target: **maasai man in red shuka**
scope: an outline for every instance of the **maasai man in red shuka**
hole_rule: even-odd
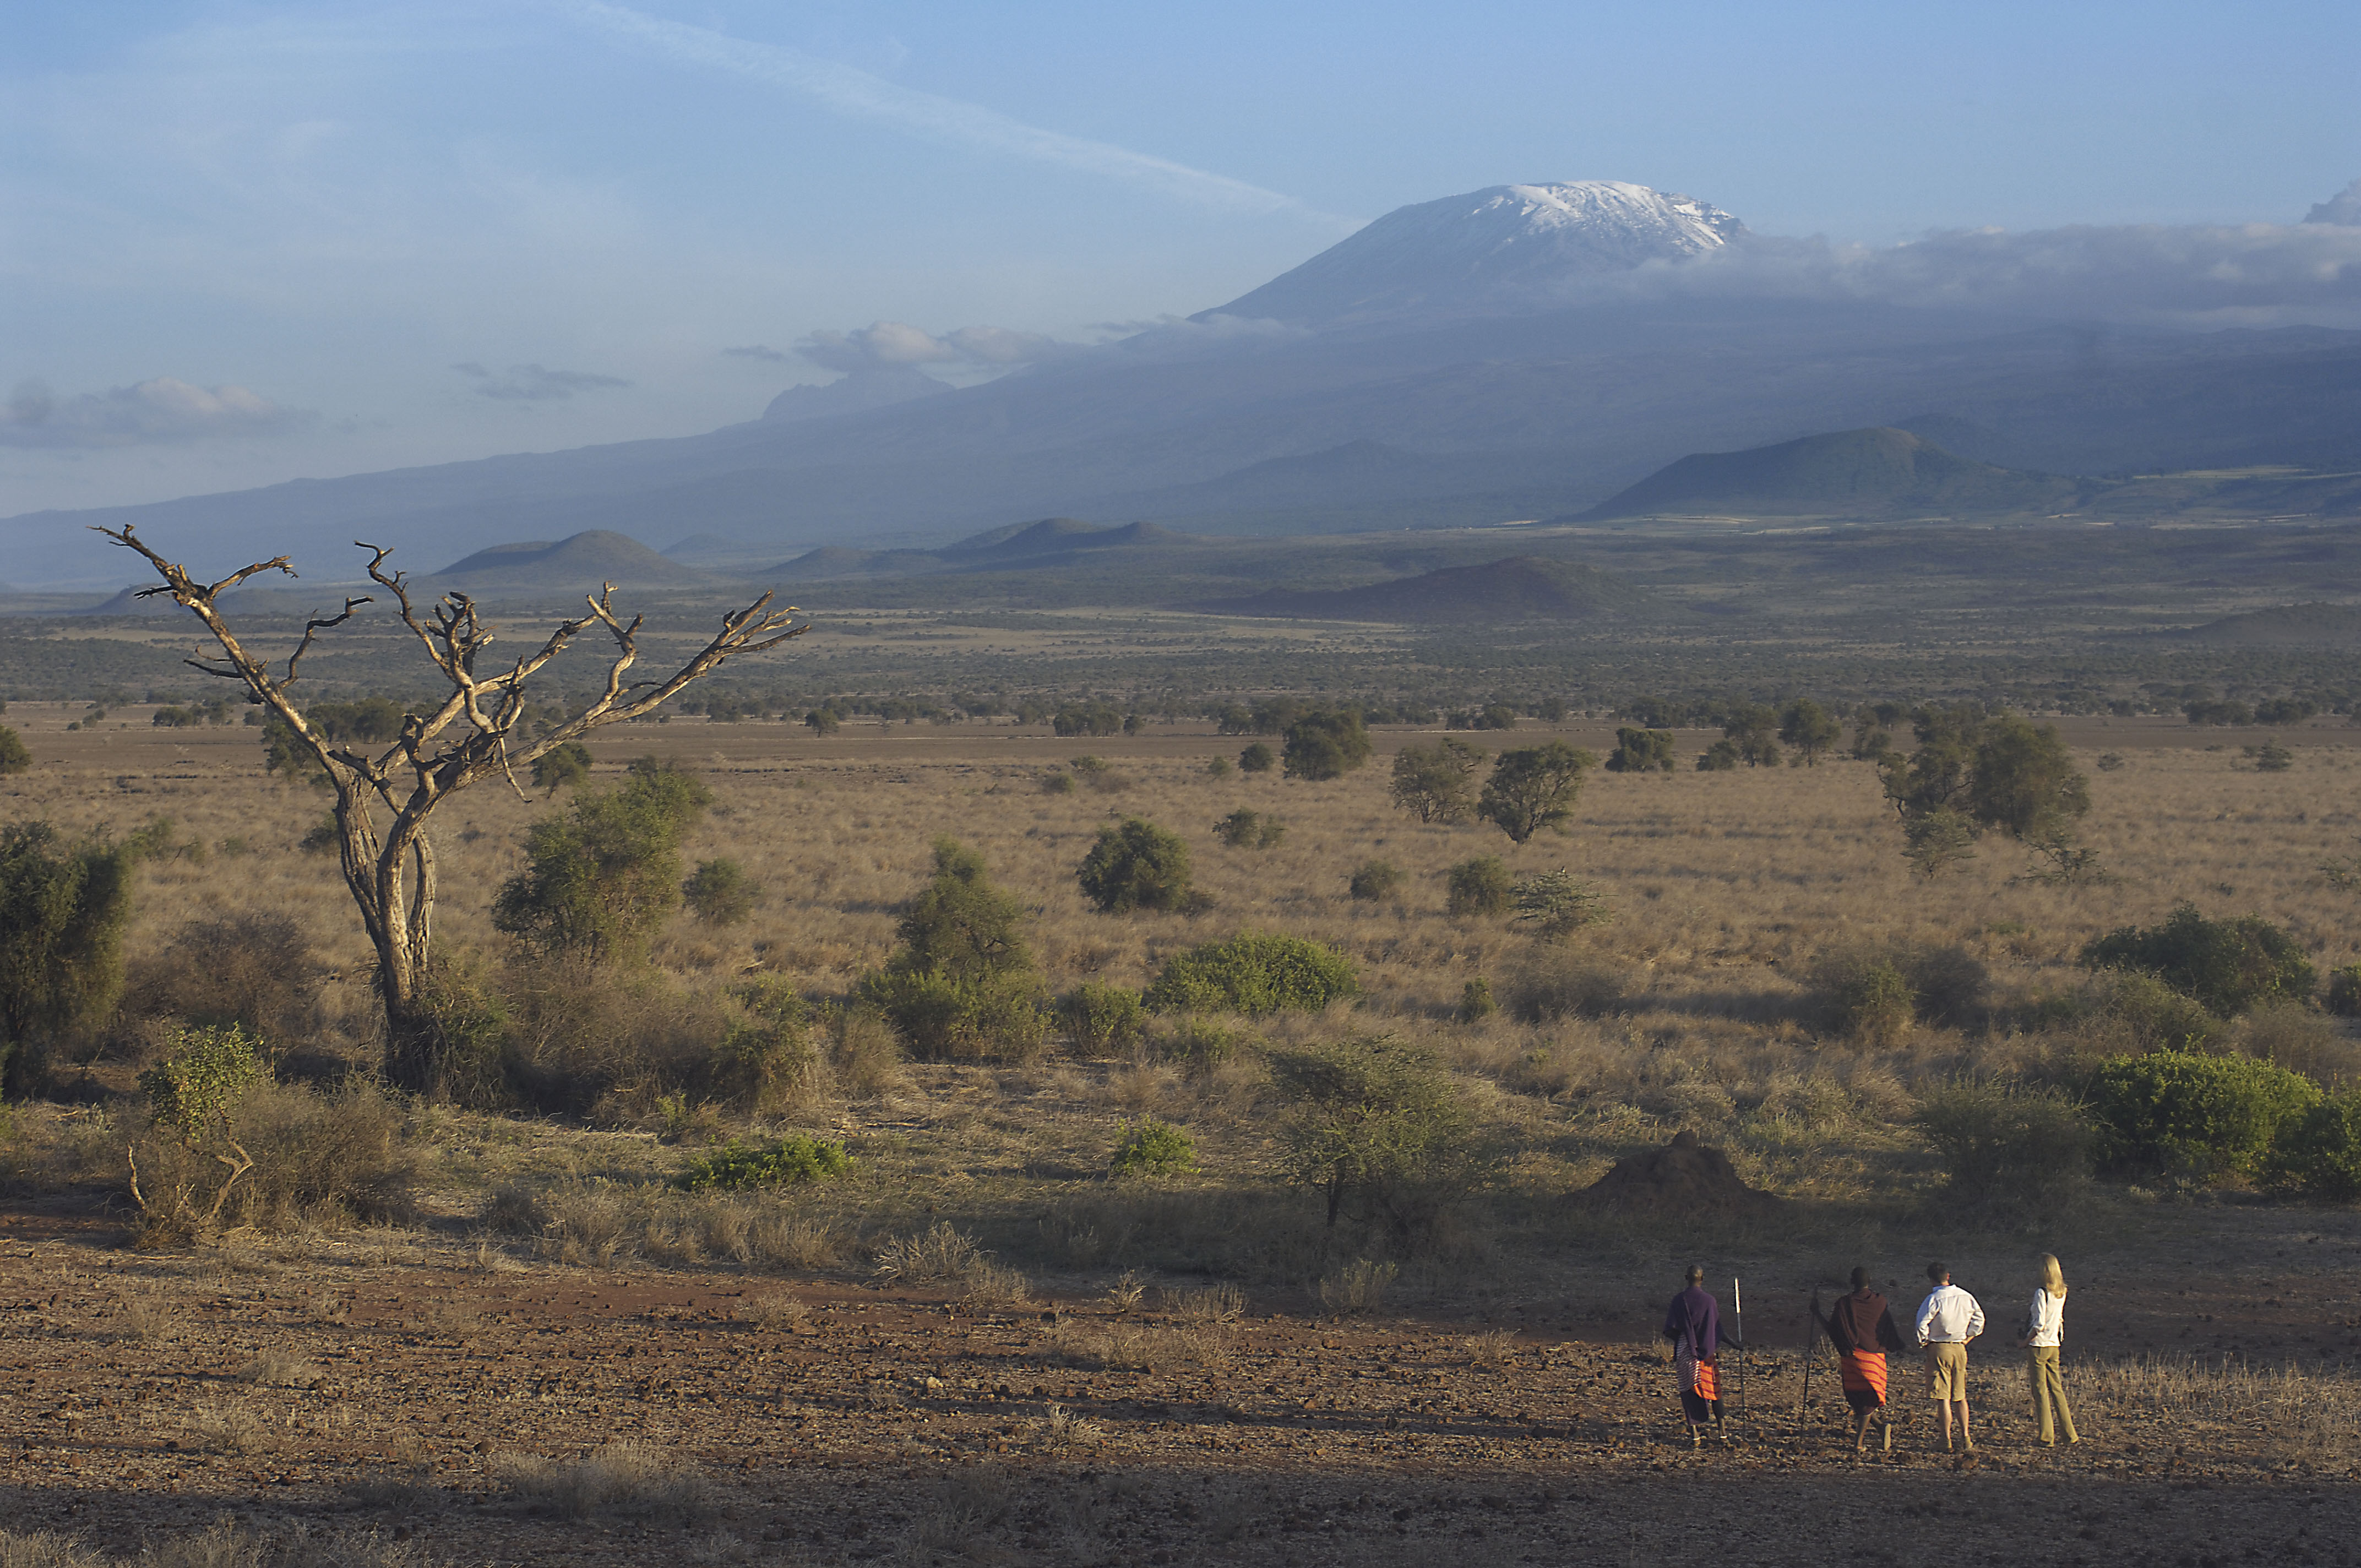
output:
[[[1710,1420],[1719,1430],[1721,1418],[1718,1387],[1718,1347],[1723,1343],[1742,1349],[1738,1341],[1722,1332],[1715,1299],[1701,1287],[1704,1275],[1701,1266],[1691,1266],[1686,1273],[1687,1288],[1671,1299],[1664,1325],[1664,1336],[1674,1343],[1677,1387],[1694,1447],[1701,1443],[1702,1427]]]
[[[1869,1288],[1867,1270],[1857,1266],[1851,1273],[1852,1292],[1833,1303],[1825,1326],[1838,1353],[1844,1395],[1853,1412],[1857,1453],[1864,1451],[1866,1430],[1872,1415],[1885,1409],[1887,1387],[1887,1354],[1906,1349],[1883,1295]],[[1891,1438],[1889,1415],[1887,1419],[1887,1442]]]

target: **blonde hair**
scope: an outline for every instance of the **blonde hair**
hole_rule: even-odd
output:
[[[2040,1258],[2041,1287],[2050,1294],[2063,1299],[2069,1290],[2059,1261],[2054,1255],[2043,1254]]]

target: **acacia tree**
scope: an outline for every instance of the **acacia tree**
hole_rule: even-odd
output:
[[[96,531],[145,557],[163,580],[139,597],[167,596],[197,616],[223,652],[184,661],[202,673],[240,683],[332,785],[342,871],[377,957],[376,982],[387,1025],[385,1073],[396,1087],[420,1092],[435,1087],[445,1049],[427,986],[437,867],[427,827],[434,812],[456,793],[489,778],[503,778],[522,796],[513,773],[606,725],[643,716],[735,656],[763,652],[809,630],[767,591],[743,609],[728,612],[712,640],[661,679],[631,681],[642,617],[623,620],[611,606],[612,583],[587,598],[588,614],[559,623],[541,644],[503,667],[478,673],[497,634],[469,596],[454,591],[420,614],[402,572],[387,570],[390,548],[369,545],[368,575],[394,601],[395,614],[425,652],[449,692],[435,707],[402,717],[399,734],[380,751],[331,737],[293,694],[303,659],[321,632],[341,626],[375,597],[351,597],[337,615],[311,617],[280,674],[244,645],[216,607],[220,596],[264,572],[296,575],[285,555],[245,566],[219,581],[204,584],[148,545],[128,525]],[[517,735],[530,682],[582,632],[601,627],[612,643],[609,666],[598,696],[528,740]]]

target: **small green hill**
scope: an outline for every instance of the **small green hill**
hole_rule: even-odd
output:
[[[1871,517],[1935,513],[1949,515],[2054,511],[2072,505],[2082,489],[2077,481],[2056,476],[2007,469],[1962,458],[1906,430],[1877,428],[1820,434],[1761,448],[1685,456],[1582,515],[1579,521],[1646,516]]]
[[[2229,647],[2354,649],[2361,646],[2361,606],[2307,603],[2234,615],[2167,635],[2176,639]]]
[[[1640,613],[1662,614],[1664,606],[1653,596],[1593,566],[1529,556],[1514,556],[1472,566],[1443,568],[1409,577],[1339,590],[1273,590],[1246,598],[1204,604],[1195,608],[1224,613],[1292,619],[1369,620],[1435,625],[1468,625],[1525,620],[1610,620]]]
[[[483,549],[435,573],[431,580],[436,587],[457,587],[471,592],[587,591],[610,581],[620,588],[703,587],[717,581],[711,575],[675,563],[623,533],[592,529],[556,542],[537,541],[505,543]]]

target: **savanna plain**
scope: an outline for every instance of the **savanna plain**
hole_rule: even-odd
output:
[[[110,1024],[48,1062],[48,1093],[5,1111],[0,1563],[1617,1563],[1673,1558],[2351,1562],[2361,1532],[2361,1226],[2351,1205],[2294,1201],[2223,1171],[2056,1182],[2028,1206],[1962,1181],[1929,1137],[1924,1107],[1963,1085],[2066,1095],[2096,1060],[2158,1045],[2156,1010],[2079,959],[2092,938],[2196,908],[2278,925],[2323,973],[2353,963],[2361,751],[2341,718],[2258,734],[2149,718],[2059,721],[2092,797],[2080,836],[2099,871],[2064,882],[2004,834],[1932,880],[1915,874],[1875,768],[1858,760],[1697,772],[1712,733],[1679,732],[1675,772],[1590,773],[1562,833],[1417,821],[1389,798],[1391,755],[1441,733],[1379,726],[1369,764],[1319,784],[1235,768],[1250,739],[1181,721],[1089,740],[1013,723],[636,723],[596,734],[590,776],[552,795],[478,787],[438,817],[439,938],[500,1030],[510,1102],[395,1098],[379,1088],[369,955],[332,855],[304,849],[326,795],[266,775],[252,728],[158,729],[136,704],[81,729],[83,707],[16,702],[6,714],[36,763],[0,783],[5,817],[142,839],[123,1002]],[[1149,988],[1175,957],[1248,930],[1309,938],[1349,959],[1358,989],[1316,1011],[1151,1013],[1103,1030],[1069,1013],[1020,1051],[913,1053],[862,1000],[949,838],[1015,903],[1043,995]],[[591,964],[526,949],[493,923],[496,894],[526,866],[527,833],[652,755],[711,790],[679,853],[741,868],[752,907],[726,922],[674,915],[639,952]],[[1456,1181],[1386,1203],[1328,1203],[1287,1174],[1291,1107],[1273,1062],[1388,1039],[1434,1064],[1468,1130]],[[1862,1264],[1906,1314],[1940,1256],[1993,1320],[1972,1361],[1978,1453],[1953,1457],[1898,1361],[1892,1446],[1856,1456],[1825,1342],[1806,1356],[1806,1302]],[[191,1019],[236,1015],[271,1063],[236,1124],[252,1168],[231,1206],[164,1223],[128,1165],[155,1141],[140,1084]],[[1726,1439],[1691,1450],[1655,1324],[1689,1262],[1745,1303]],[[1199,898],[1174,912],[1100,913],[1075,879],[1101,828],[1137,817],[1185,839]],[[1722,1151],[1762,1204],[1621,1209],[1585,1194],[1615,1164],[1686,1131]],[[2065,1373],[2082,1443],[2037,1447],[2014,1331],[2046,1250],[2071,1280]],[[2277,1063],[2334,1091],[2361,1066],[2348,1019],[2290,1004],[2210,1024],[2206,1049]],[[1552,941],[1502,910],[1451,912],[1450,869],[1488,856],[1514,881],[1564,869],[1597,893],[1601,918]],[[739,1187],[706,1179],[730,1154],[787,1146],[843,1152],[803,1181]],[[1562,740],[1605,755],[1612,722],[1524,722],[1454,738],[1492,751]],[[1909,996],[1872,1020],[1844,1000],[1864,969],[1908,976]],[[715,1066],[725,1042],[763,1038],[786,1065],[752,1082]]]

